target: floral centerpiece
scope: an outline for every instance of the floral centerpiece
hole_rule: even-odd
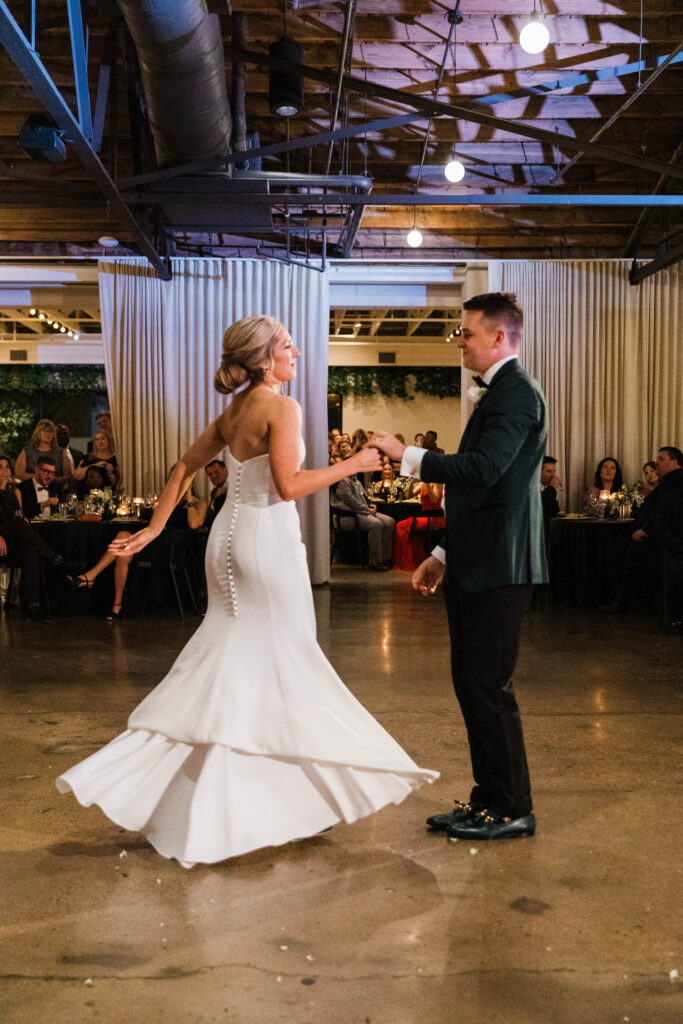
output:
[[[103,489],[94,489],[90,491],[86,499],[86,503],[89,504],[95,513],[101,515],[103,519],[110,519],[115,516],[124,490],[120,487],[106,487]]]
[[[610,518],[627,518],[633,515],[644,501],[644,497],[638,484],[623,485],[621,490],[612,496],[607,506],[606,516]]]

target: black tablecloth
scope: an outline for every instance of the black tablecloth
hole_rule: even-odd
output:
[[[124,530],[133,533],[147,525],[145,520],[84,522],[75,520],[59,520],[48,519],[31,522],[32,527],[37,530],[43,540],[56,552],[68,560],[85,564],[86,568],[90,568],[96,563],[119,532]]]
[[[148,524],[146,520],[85,522],[71,520],[67,521],[46,519],[32,522],[32,526],[51,549],[69,561],[83,565],[85,570],[92,568],[106,551],[108,546],[121,530],[134,533]],[[113,570],[109,568],[98,576],[91,590],[77,590],[62,583],[58,593],[51,593],[52,602],[58,608],[65,611],[79,610],[93,604],[100,610],[108,610],[113,599]],[[192,534],[188,569],[195,594],[201,589],[203,577],[203,564],[206,536]],[[176,602],[175,593],[167,580],[156,579],[148,598],[148,605],[152,608],[162,606],[173,607]],[[127,586],[126,602],[136,606],[139,597],[137,575],[135,571],[136,556],[132,564]]]
[[[619,545],[626,546],[634,529],[633,520],[616,520],[556,518],[551,520],[548,547],[548,556],[551,592],[554,600],[559,603],[581,607],[589,607],[610,602],[613,596],[610,591],[610,573],[615,560],[619,560]]]
[[[374,502],[378,512],[385,514],[393,518],[396,523],[419,514],[421,510],[421,503],[418,501],[378,501]]]

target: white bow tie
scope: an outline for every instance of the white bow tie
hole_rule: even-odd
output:
[[[479,387],[475,385],[470,385],[467,390],[467,396],[476,406],[488,389],[484,387]]]

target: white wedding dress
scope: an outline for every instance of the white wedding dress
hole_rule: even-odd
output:
[[[267,454],[240,463],[231,456],[227,499],[210,532],[206,560],[209,601],[206,617],[165,677],[131,714],[126,731],[56,780],[60,792],[72,791],[82,805],[98,804],[111,820],[127,829],[143,833],[158,852],[183,864],[210,863],[320,832],[340,821],[351,822],[403,797],[439,773],[420,769],[345,687],[317,644],[312,596],[296,506],[279,498],[271,479]]]

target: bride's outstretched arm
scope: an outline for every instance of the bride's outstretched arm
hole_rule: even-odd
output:
[[[343,462],[319,469],[305,470],[300,469],[299,441],[301,433],[301,408],[295,400],[285,396],[279,396],[279,400],[273,403],[273,408],[269,421],[269,456],[272,477],[279,495],[284,501],[294,500],[335,484],[345,477],[361,472],[368,472],[381,469],[381,457],[376,448],[364,448]]]
[[[173,510],[186,491],[195,473],[218,455],[227,443],[219,430],[220,417],[209,425],[182,456],[176,464],[163,490],[149,525],[132,536],[114,541],[109,546],[109,551],[117,555],[124,553],[130,555],[141,550],[161,533]]]

